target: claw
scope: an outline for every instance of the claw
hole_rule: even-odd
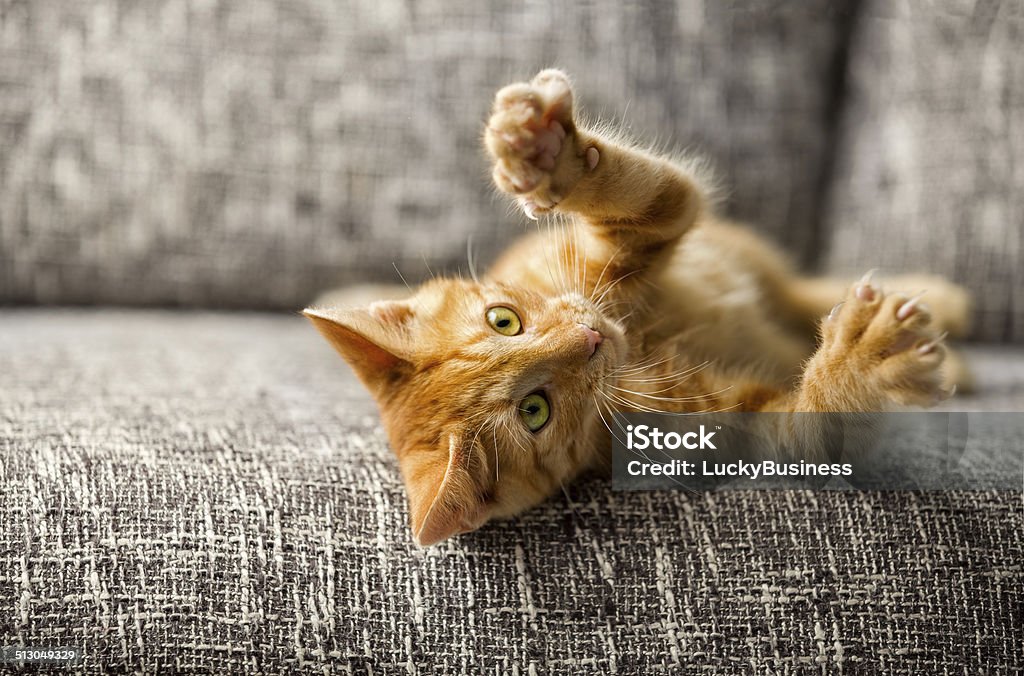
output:
[[[947,330],[935,338],[919,346],[917,350],[920,354],[925,355],[929,354],[934,351],[937,346],[949,335]]]
[[[906,319],[912,315],[917,309],[919,305],[918,300],[924,295],[925,291],[921,291],[921,292],[912,297],[905,302],[897,309],[896,318],[901,321]]]
[[[875,290],[871,285],[871,280],[878,269],[870,269],[858,282],[855,291],[855,295],[858,299],[869,302],[875,299]]]
[[[841,308],[845,302],[839,302],[831,309],[827,317],[827,320],[831,320],[838,316],[839,312]]]
[[[953,383],[948,390],[944,389],[939,389],[933,396],[933,404],[937,405],[952,398],[957,393],[957,385]]]
[[[528,218],[535,221],[539,220],[537,213],[537,206],[532,202],[528,200],[521,201],[521,206],[524,212]]]
[[[535,193],[530,200],[535,206],[545,209],[550,209],[557,205],[560,199],[556,199],[555,195],[544,196],[543,194]]]

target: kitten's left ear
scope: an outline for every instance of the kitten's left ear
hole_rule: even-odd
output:
[[[362,308],[308,308],[302,312],[350,365],[367,387],[375,394],[383,384],[394,382],[396,376],[408,371],[411,367],[413,339],[411,333],[415,314],[407,301],[381,301]]]

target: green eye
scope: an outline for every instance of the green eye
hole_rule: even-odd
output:
[[[488,310],[485,317],[494,330],[503,335],[512,336],[519,334],[522,328],[521,321],[516,312],[509,308],[504,306],[497,306]]]
[[[548,401],[542,393],[538,392],[529,395],[519,404],[519,413],[522,419],[531,432],[537,432],[546,424],[550,416],[550,406]]]

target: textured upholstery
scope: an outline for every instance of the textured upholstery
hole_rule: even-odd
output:
[[[1024,245],[1024,71],[1024,5],[1018,2],[939,3],[896,3],[872,0],[866,3],[850,48],[849,89],[843,103],[843,131],[836,144],[836,167],[825,225],[823,259],[834,269],[856,272],[877,266],[889,271],[921,269],[941,273],[966,284],[974,293],[977,308],[975,336],[984,340],[1024,341],[1024,266],[1020,263]]]
[[[340,361],[300,317],[197,313],[33,310],[0,314],[0,644],[77,644],[85,647],[84,673],[196,671],[216,673],[621,673],[1018,673],[1024,662],[1022,545],[1024,515],[1019,492],[854,493],[834,492],[619,493],[599,479],[584,481],[517,520],[496,524],[425,551],[410,544],[403,490],[370,402]],[[1020,409],[1024,402],[1024,364],[1019,349],[971,353],[994,399],[960,399],[963,407]]]
[[[477,136],[495,87],[555,64],[575,74],[588,111],[627,118],[635,134],[707,153],[728,187],[726,211],[761,226],[804,264],[845,271],[931,269],[967,282],[979,297],[978,338],[1019,343],[1024,334],[1021,265],[1021,13],[1012,2],[940,3],[941,7],[856,0],[743,4],[699,0],[578,3],[274,0],[231,3],[214,0],[0,2],[0,304],[178,305],[189,310],[0,309],[0,645],[83,646],[82,673],[648,674],[653,673],[1020,673],[1024,666],[1024,513],[1019,492],[614,492],[602,478],[586,479],[521,517],[422,551],[411,544],[403,490],[371,400],[325,343],[299,316],[201,311],[195,308],[297,309],[325,288],[348,282],[414,280],[465,264],[467,239],[485,260],[522,227],[490,193]],[[1024,411],[1024,349],[975,345],[969,352],[982,391],[945,404],[963,410]]]
[[[140,2],[35,0],[4,5],[0,19],[0,302],[103,303],[296,309],[325,288],[352,281],[397,281],[393,261],[411,283],[431,269],[465,267],[467,239],[487,258],[525,222],[492,196],[478,136],[495,88],[555,63],[576,76],[588,111],[610,117],[625,114],[638,136],[707,153],[731,188],[730,211],[761,224],[803,257],[812,251],[833,110],[834,63],[848,22],[843,2],[820,0],[756,9],[703,0],[629,3],[603,0],[583,4],[506,2],[255,0],[243,3],[155,0]]]

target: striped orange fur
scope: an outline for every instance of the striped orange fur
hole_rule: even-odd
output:
[[[496,185],[535,219],[550,214],[554,225],[526,236],[507,250],[482,280],[437,279],[422,285],[411,297],[352,307],[317,307],[305,313],[351,365],[377,401],[408,491],[411,526],[416,541],[425,545],[477,528],[490,519],[515,515],[558,491],[582,471],[607,465],[613,410],[703,411],[732,410],[853,412],[881,410],[896,404],[927,405],[947,395],[949,380],[964,373],[942,375],[941,330],[960,335],[967,329],[968,297],[962,289],[938,277],[891,278],[888,288],[928,291],[928,307],[866,278],[856,283],[795,275],[782,254],[749,231],[714,216],[704,179],[696,166],[643,150],[578,122],[568,77],[548,69],[529,82],[510,85],[498,92],[484,135]],[[511,336],[488,315],[494,307],[510,310],[522,325]],[[538,419],[524,403],[539,394],[549,406],[545,424],[531,431]]]

